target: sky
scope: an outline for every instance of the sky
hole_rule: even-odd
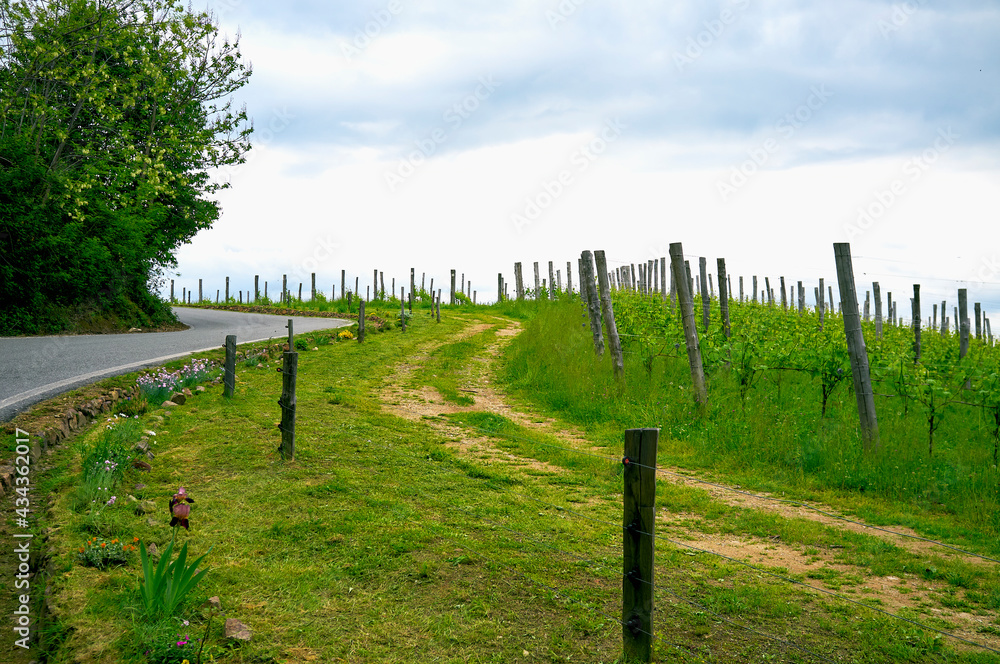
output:
[[[225,34],[240,35],[241,53],[254,66],[251,81],[236,97],[254,119],[254,147],[246,163],[213,174],[232,185],[218,194],[223,216],[179,250],[174,289],[195,288],[200,277],[209,297],[231,277],[231,291],[252,289],[254,274],[274,289],[286,273],[293,291],[315,271],[320,290],[340,289],[341,269],[364,293],[376,268],[400,285],[413,269],[442,288],[451,268],[470,281],[480,301],[495,301],[498,271],[513,285],[513,264],[523,262],[527,279],[534,261],[575,273],[580,251],[604,249],[612,266],[663,257],[677,241],[691,260],[725,258],[735,286],[738,276],[804,281],[809,295],[821,276],[837,290],[833,243],[849,241],[861,298],[874,280],[904,303],[919,282],[926,317],[932,301],[953,307],[961,287],[989,313],[1000,306],[1000,5],[994,2],[740,0],[612,3],[596,0],[414,1],[214,0],[209,5]]]

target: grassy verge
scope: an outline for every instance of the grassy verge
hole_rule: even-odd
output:
[[[125,496],[95,517],[77,493],[83,455],[101,431],[94,430],[55,454],[43,490],[51,496],[53,603],[56,615],[49,661],[142,662],[156,645],[208,636],[203,658],[229,662],[501,662],[618,661],[621,641],[621,434],[625,427],[663,424],[664,403],[674,399],[637,380],[633,392],[618,392],[594,379],[609,366],[594,361],[574,308],[546,304],[506,353],[505,380],[522,401],[517,412],[495,401],[496,377],[481,360],[499,351],[511,315],[527,316],[523,304],[473,309],[456,306],[439,324],[415,312],[406,333],[393,329],[359,343],[307,344],[299,359],[296,461],[283,462],[277,454],[280,380],[274,360],[251,358],[238,364],[237,396],[227,401],[216,384],[178,409],[149,413],[140,424],[156,433],[150,472],[128,471],[120,485]],[[1000,583],[992,567],[894,546],[875,536],[723,502],[705,489],[660,480],[657,494],[656,661],[923,662],[988,662],[996,659],[876,611],[882,607],[940,629],[956,629],[957,611],[982,618],[983,629],[997,629]],[[172,538],[166,502],[182,485],[193,499],[190,530],[176,534],[197,556],[207,552],[208,574],[175,616],[143,616],[137,562],[101,570],[81,565],[78,550],[93,539],[154,542],[160,551]],[[675,429],[661,438],[660,463],[712,469],[780,492],[784,487],[845,506],[860,506],[834,489],[802,484],[734,462],[713,464]],[[400,400],[427,400],[434,415],[405,417],[386,406],[386,389],[402,386]],[[872,588],[891,574],[903,580],[901,592],[925,599],[891,607]],[[252,641],[238,646],[220,633],[223,618],[239,619],[253,630]],[[767,555],[781,549],[807,560],[800,570]],[[926,515],[944,533],[957,525],[953,516]],[[218,595],[225,615],[214,615],[202,602]],[[818,594],[801,583],[839,593],[839,597]],[[881,500],[867,496],[864,503],[877,510]],[[573,325],[556,327],[560,315]]]

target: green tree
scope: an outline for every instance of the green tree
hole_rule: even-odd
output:
[[[67,313],[83,308],[109,312],[128,324],[154,322],[170,313],[153,293],[155,279],[166,268],[176,266],[175,251],[218,218],[220,209],[210,195],[228,184],[212,181],[210,169],[243,162],[252,130],[245,108],[234,109],[232,95],[250,80],[251,68],[241,58],[238,41],[221,37],[212,15],[161,0],[0,0],[0,229],[0,294],[6,305],[0,316],[0,333],[36,332],[65,326]]]

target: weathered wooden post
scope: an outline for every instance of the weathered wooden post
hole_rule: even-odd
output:
[[[456,289],[456,270],[452,269],[450,272],[450,305],[455,305]]]
[[[709,292],[707,274],[707,261],[705,257],[699,257],[699,266],[700,280],[699,284],[701,296],[702,311],[703,319],[703,332],[707,334],[709,329],[710,319],[710,306],[711,302]]]
[[[590,250],[584,250],[581,255],[583,267],[583,278],[588,292],[587,299],[588,312],[594,341],[595,352],[598,356],[602,356],[604,351],[604,343],[601,325],[600,302],[595,281],[593,255]]]
[[[967,289],[958,289],[958,322],[960,333],[960,342],[959,359],[964,358],[968,351],[969,343],[969,328],[967,300]]]
[[[170,302],[173,303],[175,299],[174,285],[174,281],[172,278],[170,281]]]
[[[358,332],[358,343],[363,342],[365,338],[365,300],[360,300],[359,303]]]
[[[981,303],[978,302],[974,303],[975,327],[975,337],[978,341],[982,339],[982,326],[981,321],[982,317],[981,308]]]
[[[921,322],[920,289],[919,284],[914,284],[913,289],[914,295],[912,299],[912,323],[914,335],[914,364],[918,363],[921,358]]]
[[[281,410],[281,422],[279,426],[281,433],[281,444],[278,450],[284,460],[293,460],[295,451],[296,382],[298,353],[293,350],[283,352],[282,383],[282,391],[279,403]]]
[[[548,300],[555,300],[556,284],[556,280],[554,270],[554,266],[553,261],[548,261],[548,271],[549,275],[548,284]]]
[[[567,261],[566,265],[567,287],[567,294],[572,295],[573,291],[572,279],[571,266],[571,262]]]
[[[227,335],[225,341],[225,348],[224,381],[224,397],[230,398],[234,395],[235,381],[235,366],[236,344],[236,335]]]
[[[436,311],[436,322],[439,323],[441,319],[440,308],[442,296],[442,289],[438,289]]]
[[[401,286],[400,293],[400,305],[401,331],[405,333],[406,329],[405,306],[406,299],[405,296],[405,288]]]
[[[880,445],[874,399],[871,383],[869,362],[860,319],[849,243],[835,243],[834,248],[839,288],[844,306],[843,314],[845,333],[858,409],[864,447],[866,454],[878,450]]]
[[[681,309],[687,352],[692,375],[694,398],[700,410],[707,404],[707,393],[693,305],[689,282],[685,274],[686,270],[683,252],[682,243],[672,243],[669,250],[671,265]]]
[[[786,292],[786,288],[785,277],[781,275],[780,279],[781,299],[781,303],[782,309],[787,311],[788,307],[788,302]]]
[[[497,302],[500,303],[503,301],[503,277],[502,273],[498,273],[498,289]]]
[[[623,547],[623,611],[622,615],[624,660],[630,662],[652,662],[655,526],[656,458],[659,428],[626,429],[624,446]]]
[[[302,290],[303,286],[302,282],[299,283],[298,294],[298,302],[301,303],[302,301]]]
[[[879,282],[873,282],[873,290],[875,305],[875,326],[876,338],[881,338],[883,329],[882,310],[882,303]]]
[[[202,283],[203,279],[199,278],[198,283],[198,290],[199,294],[198,303],[201,304],[203,300],[203,294]]]
[[[186,287],[182,287],[182,296],[181,300],[182,304],[186,304],[188,300],[187,295]]]
[[[311,301],[316,301],[316,274],[314,271],[311,275]]]
[[[606,259],[604,250],[596,250],[594,254],[596,265],[599,294],[608,341],[611,348],[614,373],[617,378],[623,375],[623,357],[620,339],[617,329],[611,297],[608,273],[606,267]]]
[[[523,279],[521,262],[516,262],[514,266],[515,276],[515,286],[516,298],[519,302],[524,299]]]
[[[804,315],[805,307],[805,291],[804,286],[802,281],[798,281],[797,286],[798,294],[797,292],[798,302],[798,311],[800,316]]]
[[[254,303],[256,304],[260,298],[259,279],[259,275],[255,275],[254,280]]]
[[[536,260],[533,265],[534,267],[534,299],[537,300],[540,298],[541,288],[539,265]]]
[[[727,276],[725,262],[725,258],[717,258],[717,273],[720,289],[720,295],[719,297],[723,331],[725,337],[729,339],[731,335],[729,313],[729,295],[727,285]],[[784,303],[784,285],[782,289]]]
[[[819,312],[819,329],[823,329],[826,306],[825,299],[824,278],[820,278],[818,290],[819,294],[818,306]]]
[[[346,296],[346,270],[342,269],[341,278],[341,288],[342,298]]]
[[[225,302],[228,303],[230,295],[230,278],[227,276],[225,279]]]

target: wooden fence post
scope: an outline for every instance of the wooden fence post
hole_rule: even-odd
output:
[[[622,615],[623,635],[623,649],[626,661],[652,662],[654,566],[655,544],[655,511],[656,457],[659,429],[626,429],[624,442],[623,551],[623,611]]]
[[[978,302],[974,303],[975,325],[975,337],[978,341],[982,339],[982,326],[981,322],[982,318],[981,307],[981,303]]]
[[[295,422],[296,400],[296,382],[298,353],[293,350],[283,352],[282,383],[282,391],[279,403],[281,410],[281,422],[279,426],[281,433],[281,443],[279,450],[284,460],[293,460],[295,451]],[[291,326],[290,328],[290,341],[291,339]]]
[[[236,335],[227,335],[225,341],[225,347],[226,351],[224,369],[224,397],[230,398],[234,395],[235,381],[235,365],[236,343]]]
[[[553,261],[548,261],[548,269],[549,275],[548,284],[548,300],[555,300],[556,282]]]
[[[174,285],[174,281],[172,278],[170,281],[170,302],[173,303],[175,298]]]
[[[567,293],[572,296],[573,290],[572,279],[571,266],[571,262],[567,261],[566,265],[567,287]]]
[[[686,268],[683,253],[682,243],[672,243],[669,250],[671,261],[671,268],[673,272],[682,314],[682,320],[688,357],[692,375],[694,397],[697,405],[702,409],[707,403],[707,393],[695,319],[692,296],[689,288],[690,284],[685,275]]]
[[[875,306],[875,326],[876,338],[881,338],[883,329],[882,310],[882,302],[879,282],[873,282],[873,290]]]
[[[820,278],[818,290],[819,297],[817,306],[819,310],[819,330],[823,329],[826,306],[825,299],[824,278]],[[853,279],[853,272],[852,277]]]
[[[800,316],[804,314],[805,308],[805,291],[804,286],[802,281],[798,281],[797,284],[798,311]]]
[[[849,243],[835,243],[834,248],[839,288],[844,308],[842,312],[846,338],[865,451],[868,453],[879,450],[879,434],[870,374],[869,362],[860,319]]]
[[[219,304],[219,296],[220,292],[217,288],[217,294],[215,300],[215,304]]]
[[[364,341],[365,337],[365,300],[359,300],[359,307],[358,330],[358,339],[359,343]]]
[[[581,255],[583,267],[583,278],[588,292],[587,303],[590,323],[594,341],[595,354],[602,356],[604,352],[604,343],[601,325],[600,300],[598,298],[594,272],[593,255],[590,250],[584,250]]]
[[[316,274],[314,271],[311,275],[311,301],[315,301],[316,297]]]
[[[501,303],[503,300],[503,277],[502,273],[498,273],[498,288],[497,303]]]
[[[198,303],[201,304],[203,300],[202,280],[200,277],[198,282],[199,284],[198,289],[199,295],[198,299]]]
[[[912,299],[912,324],[914,335],[914,364],[918,363],[921,358],[921,323],[920,288],[919,284],[913,284],[914,297]]]
[[[259,275],[255,275],[254,280],[254,303],[256,304],[260,298],[259,279]],[[248,298],[249,300],[249,295]]]
[[[438,289],[437,299],[436,312],[436,323],[440,323],[441,318],[440,309],[442,294],[442,289]]]
[[[522,272],[522,266],[521,262],[516,262],[514,266],[515,274],[515,288],[517,301],[520,301],[524,299],[523,277]]]
[[[227,275],[225,282],[225,302],[227,302],[227,304],[229,300],[230,286],[230,279]]]
[[[958,318],[957,322],[960,332],[960,342],[959,359],[964,358],[968,351],[969,343],[969,328],[967,298],[967,289],[958,289]]]
[[[615,377],[623,376],[623,357],[619,334],[617,330],[611,297],[608,273],[606,267],[606,259],[604,250],[598,250],[594,252],[601,305],[603,313],[604,323],[607,329],[607,336],[611,349]]]
[[[301,281],[299,284],[298,293],[298,300],[301,304],[302,298],[302,289],[303,285]]]
[[[724,336],[729,339],[731,335],[729,312],[729,295],[727,285],[727,276],[725,262],[725,258],[717,258],[717,273],[720,289],[719,302]],[[782,289],[784,305],[784,286]]]
[[[700,280],[699,285],[700,289],[703,319],[703,332],[707,334],[709,329],[710,319],[710,302],[709,289],[707,275],[707,262],[705,257],[699,257],[699,266]]]
[[[450,272],[450,300],[449,305],[455,305],[456,287],[456,272],[453,268]]]
[[[341,296],[343,299],[346,295],[346,270],[342,269],[341,278]]]

